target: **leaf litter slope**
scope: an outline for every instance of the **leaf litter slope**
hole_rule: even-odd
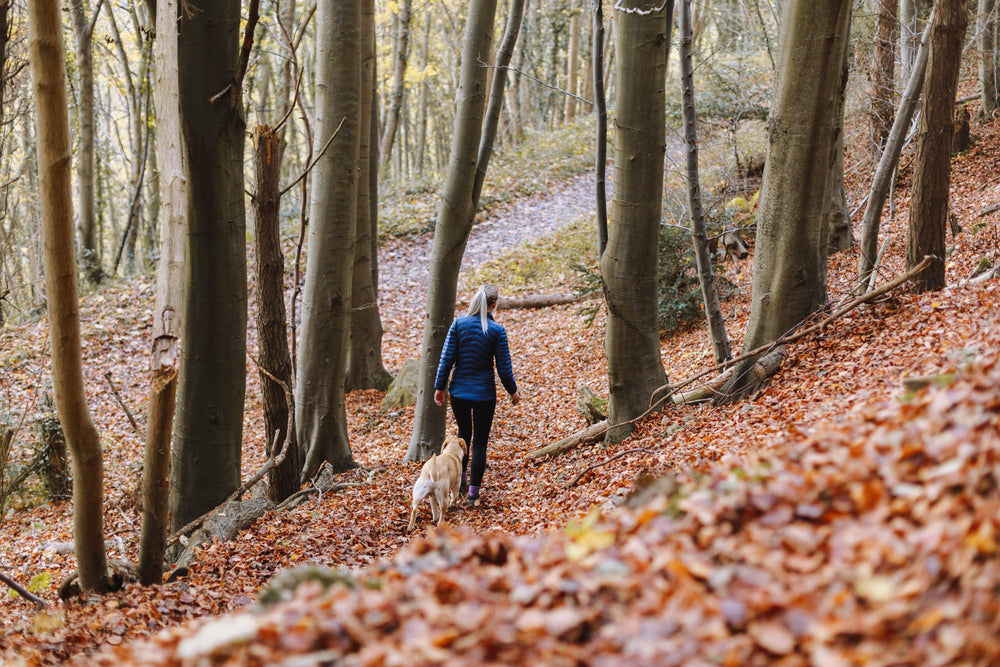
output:
[[[0,566],[23,584],[44,573],[37,592],[52,605],[45,615],[13,596],[0,605],[0,656],[33,664],[78,662],[108,664],[182,664],[178,650],[203,664],[268,664],[321,649],[352,664],[432,664],[486,661],[597,664],[688,664],[704,661],[738,664],[903,664],[996,662],[998,559],[998,371],[1000,285],[994,280],[926,295],[901,295],[857,310],[795,346],[777,378],[754,399],[726,408],[695,406],[672,409],[641,425],[633,437],[615,448],[583,448],[555,460],[537,461],[529,453],[584,426],[573,405],[580,384],[607,395],[601,320],[588,329],[574,307],[503,312],[525,401],[516,408],[501,400],[492,438],[484,508],[450,510],[444,530],[432,528],[425,508],[415,537],[405,533],[410,491],[420,464],[400,462],[413,424],[412,409],[381,413],[378,392],[358,392],[348,397],[352,449],[361,467],[339,477],[366,483],[265,518],[234,541],[205,547],[186,581],[59,604],[54,586],[76,563],[45,545],[73,539],[69,503],[52,503],[8,514],[0,528]],[[112,556],[135,560],[139,512],[135,492],[142,445],[102,380],[108,370],[134,413],[145,402],[144,353],[149,331],[152,285],[139,283],[105,289],[84,303],[88,396],[101,427],[106,457],[106,533],[113,537]],[[982,207],[999,201],[997,121],[978,129],[978,144],[954,162],[953,207],[966,227],[947,265],[949,285],[961,283],[984,254],[996,259],[1000,238],[998,216],[977,217]],[[361,589],[334,588],[327,596],[305,586],[296,601],[261,615],[219,621],[203,637],[236,636],[222,645],[189,640],[209,618],[249,606],[261,585],[278,569],[306,562],[355,568]],[[42,323],[5,334],[0,350],[2,392],[12,409],[34,409],[47,369]],[[393,369],[418,353],[420,286],[384,291],[387,364]],[[712,365],[706,331],[690,330],[663,342],[664,365],[675,382]],[[642,509],[618,508],[640,473],[676,475],[677,490]],[[258,468],[264,455],[256,371],[249,365],[245,471]],[[741,295],[725,305],[737,345],[749,310],[749,259],[726,268]],[[905,187],[899,187],[898,219],[885,222],[886,276],[900,271],[905,243]],[[958,382],[903,398],[900,377],[957,370]],[[856,251],[831,259],[831,299],[847,293],[857,265]],[[586,466],[640,448],[588,473],[570,490],[564,486]]]

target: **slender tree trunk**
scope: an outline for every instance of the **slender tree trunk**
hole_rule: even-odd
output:
[[[978,0],[977,38],[980,56],[979,63],[979,77],[981,97],[981,106],[976,118],[980,121],[990,119],[1000,103],[1000,95],[997,72],[1000,61],[997,48],[997,28],[998,24],[997,9],[997,0]]]
[[[901,81],[906,82],[911,80],[912,72],[917,56],[922,32],[919,28],[919,20],[915,0],[900,0],[899,14],[900,18],[900,65]]]
[[[304,290],[301,341],[296,382],[296,424],[301,449],[305,452],[303,479],[313,476],[325,460],[338,472],[355,466],[349,443],[346,419],[345,382],[350,333],[351,287],[355,251],[361,98],[360,51],[361,0],[321,0],[317,9],[315,146],[317,155],[324,144],[337,132],[325,154],[319,158],[314,171],[310,205],[309,248]]]
[[[92,19],[87,17],[83,0],[73,0],[70,5],[76,42],[77,60],[77,70],[79,74],[78,101],[79,107],[79,148],[77,158],[77,173],[79,197],[78,221],[80,266],[83,274],[91,284],[98,284],[103,276],[96,239],[94,177],[94,78],[92,48],[92,37],[94,24],[103,4],[98,2]]]
[[[697,121],[694,104],[694,89],[692,55],[691,0],[681,0],[679,21],[680,29],[680,66],[682,89],[687,171],[687,192],[696,261],[706,314],[712,339],[716,364],[732,358],[732,351],[721,308],[709,249],[702,208],[698,168],[698,150]]]
[[[605,32],[603,11],[601,0],[594,1],[593,46],[593,81],[597,122],[595,156],[595,194],[598,256],[602,257],[608,243],[606,175],[607,159],[607,103],[604,82],[604,54]]]
[[[578,88],[579,54],[580,18],[578,14],[574,14],[570,21],[570,30],[567,60],[567,95],[565,99],[565,107],[564,114],[567,121],[572,120],[576,116]]]
[[[471,0],[461,59],[450,164],[435,227],[431,258],[422,342],[416,413],[412,436],[405,458],[411,461],[422,460],[439,451],[444,436],[445,409],[435,405],[433,399],[436,370],[446,334],[454,315],[458,276],[475,209],[473,195],[486,98],[486,72],[477,61],[490,51],[497,0]]]
[[[858,294],[863,294],[868,288],[870,276],[874,268],[877,253],[880,222],[883,208],[888,194],[892,176],[896,168],[907,130],[918,102],[923,84],[929,51],[931,20],[922,35],[919,48],[891,130],[873,179],[862,223],[862,236],[860,247]]]
[[[396,58],[393,73],[393,84],[389,99],[389,107],[387,111],[379,151],[381,156],[388,159],[392,149],[399,122],[405,91],[405,72],[408,64],[412,0],[403,0],[399,10],[398,21],[398,31],[396,36],[395,51]]]
[[[103,531],[103,464],[99,434],[87,407],[83,374],[74,244],[71,186],[71,160],[61,15],[58,4],[53,0],[30,0],[28,4],[29,48],[37,124],[37,153],[45,262],[45,278],[48,306],[53,384],[58,415],[72,456],[74,531],[80,585],[85,590],[102,592],[108,589],[107,567]]]
[[[256,320],[262,399],[267,456],[277,455],[286,439],[295,444],[294,425],[292,433],[288,434],[289,401],[285,391],[292,392],[292,367],[287,338],[287,323],[284,295],[284,258],[280,243],[280,171],[285,145],[282,135],[267,125],[258,125],[253,136],[255,168],[255,190],[252,200],[255,223],[254,231],[256,263],[257,307]],[[283,463],[268,471],[268,497],[277,504],[300,489],[299,476],[301,465],[298,448],[294,444],[287,448]]]
[[[667,379],[661,362],[657,318],[658,239],[660,228],[665,147],[665,81],[667,56],[671,37],[673,2],[658,3],[653,0],[627,0],[616,5],[618,63],[614,194],[610,218],[608,244],[600,262],[608,313],[605,337],[610,395],[608,422],[614,426],[627,422],[647,410],[654,391],[665,384]],[[605,441],[618,442],[634,429],[630,426],[610,430]]]
[[[895,80],[894,76],[896,33],[898,5],[895,1],[876,0],[877,23],[873,59],[873,77],[870,124],[870,140],[872,155],[878,156],[884,146],[892,124],[895,92]]]
[[[810,0],[790,0],[783,4],[779,73],[769,120],[769,145],[758,212],[751,312],[743,348],[747,352],[773,341],[794,328],[825,302],[830,174],[842,121],[838,105],[850,28],[851,0],[815,3]],[[724,388],[719,402],[737,400],[756,390],[762,380],[750,372],[756,359],[752,357],[736,366],[732,380]]]
[[[374,95],[375,39],[374,0],[362,0],[361,75],[359,141],[359,160],[357,202],[356,239],[352,286],[351,332],[345,384],[345,392],[360,389],[387,389],[393,378],[382,364],[381,345],[383,332],[377,298],[377,286],[375,282],[374,257],[377,246],[372,242],[376,227],[372,223],[372,189],[378,172],[372,173],[373,152],[377,170],[378,147],[371,142]]]
[[[830,171],[830,185],[828,190],[830,198],[827,227],[828,231],[826,254],[830,255],[850,249],[854,243],[851,218],[848,208],[844,180],[844,111],[849,72],[849,53],[845,49],[839,93],[835,101],[836,107],[834,111],[839,119],[839,126],[837,130],[836,144]]]
[[[157,149],[159,169],[159,191],[163,193],[159,224],[160,238],[160,259],[158,263],[150,364],[150,393],[143,473],[143,514],[138,568],[141,582],[147,585],[161,583],[164,562],[166,535],[169,522],[169,475],[173,421],[176,403],[179,345],[183,292],[187,192],[179,110],[177,65],[179,0],[157,0],[154,101],[157,113]]]
[[[171,470],[170,508],[171,527],[175,530],[220,504],[240,485],[242,432],[246,371],[246,323],[247,313],[245,205],[243,179],[244,123],[239,87],[233,87],[213,102],[235,79],[239,49],[240,0],[186,0],[179,23],[178,59],[179,97],[184,152],[188,169],[184,305],[182,320],[182,349]]]
[[[906,256],[906,270],[914,269],[927,255],[935,258],[931,265],[914,278],[915,291],[921,292],[943,288],[945,284],[945,234],[947,225],[955,96],[967,18],[966,0],[940,0],[936,5],[931,31],[930,50],[923,88],[924,103],[918,129],[913,194],[911,199]]]

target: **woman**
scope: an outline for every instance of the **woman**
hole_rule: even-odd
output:
[[[513,373],[505,328],[494,320],[493,315],[498,299],[498,291],[493,285],[484,285],[474,296],[466,316],[455,319],[447,333],[436,377],[434,399],[438,406],[444,406],[446,388],[450,390],[450,402],[460,437],[468,443],[471,454],[471,476],[469,480],[467,504],[473,508],[477,502],[485,469],[487,444],[496,406],[496,391],[494,375],[494,361],[503,386],[510,395],[513,406],[517,405],[520,399]],[[466,486],[466,471],[469,455],[463,461],[462,488]]]

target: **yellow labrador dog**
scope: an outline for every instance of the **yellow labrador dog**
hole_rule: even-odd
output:
[[[449,435],[440,454],[432,455],[424,464],[413,488],[411,513],[408,528],[411,532],[414,528],[418,506],[425,497],[430,499],[432,518],[439,526],[446,508],[459,499],[462,471],[462,461],[467,451],[467,444],[463,439]]]

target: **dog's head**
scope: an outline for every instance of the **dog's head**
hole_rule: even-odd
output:
[[[446,448],[457,445],[461,450],[463,455],[467,454],[468,450],[467,444],[465,440],[456,436],[448,436],[445,441],[444,449],[448,449]]]

